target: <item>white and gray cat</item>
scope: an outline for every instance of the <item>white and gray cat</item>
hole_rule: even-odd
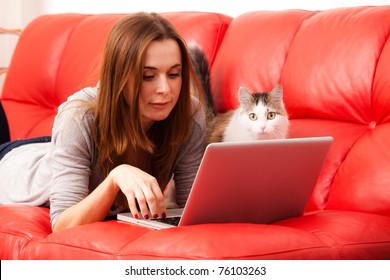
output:
[[[288,134],[289,121],[287,112],[284,105],[283,98],[283,91],[282,86],[278,84],[270,92],[252,93],[248,92],[244,87],[240,87],[238,91],[239,101],[239,107],[222,114],[217,115],[208,125],[208,143],[217,142],[248,141],[257,140],[280,139],[286,138]]]
[[[189,48],[189,52],[194,69],[202,84],[205,92],[208,120],[208,135],[207,143],[218,142],[243,141],[274,139],[282,139],[287,137],[289,124],[288,115],[285,108],[283,100],[283,90],[282,86],[278,84],[269,92],[259,92],[251,93],[243,87],[238,88],[239,107],[222,114],[217,114],[214,104],[210,84],[210,72],[208,59],[199,46],[195,44],[190,44]]]
[[[289,123],[288,115],[285,108],[283,100],[283,90],[282,86],[278,84],[269,92],[259,92],[251,93],[243,87],[238,89],[239,105],[237,108],[221,114],[217,114],[213,101],[210,85],[210,74],[208,61],[202,50],[196,45],[190,45],[189,51],[194,68],[204,88],[206,96],[208,121],[207,130],[207,144],[215,142],[249,141],[287,138]],[[175,191],[174,182],[172,178],[165,191],[166,203],[166,208],[176,208],[178,207],[175,201]]]

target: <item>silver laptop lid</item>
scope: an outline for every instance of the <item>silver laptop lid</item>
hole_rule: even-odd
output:
[[[213,143],[208,146],[197,175],[179,225],[186,225],[208,223],[267,223],[296,216],[302,215],[315,185],[333,139],[332,137],[315,137],[311,138],[295,138],[279,140],[266,140],[246,142]]]

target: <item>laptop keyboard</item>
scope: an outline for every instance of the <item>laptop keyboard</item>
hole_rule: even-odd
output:
[[[151,219],[153,220],[164,223],[176,226],[178,226],[179,222],[181,217],[177,216],[175,217],[170,217],[166,218],[162,219],[164,218]]]

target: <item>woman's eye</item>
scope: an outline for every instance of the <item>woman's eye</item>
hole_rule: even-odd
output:
[[[258,117],[257,116],[255,113],[250,113],[249,115],[249,119],[253,121],[257,120]]]
[[[144,75],[143,78],[144,81],[150,81],[154,79],[154,75]]]
[[[171,73],[173,74],[168,74],[168,77],[172,79],[174,79],[180,77],[180,73]]]
[[[276,117],[276,113],[274,112],[268,112],[267,117],[268,120],[271,120],[275,118]]]

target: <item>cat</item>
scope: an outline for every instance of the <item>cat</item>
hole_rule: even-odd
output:
[[[208,124],[207,143],[220,142],[251,141],[254,140],[259,140],[282,139],[287,138],[288,134],[289,121],[287,112],[284,105],[283,98],[283,87],[278,83],[270,92],[260,92],[250,93],[245,87],[240,87],[238,91],[239,103],[239,107],[218,115]]]
[[[271,92],[259,92],[251,93],[245,88],[241,86],[238,91],[239,103],[239,107],[224,113],[217,114],[210,86],[210,71],[208,59],[200,47],[195,44],[189,44],[189,53],[193,67],[204,89],[206,105],[207,133],[207,144],[215,142],[250,141],[254,140],[277,139],[287,138],[289,123],[288,115],[283,102],[283,89],[281,85],[277,84]],[[166,208],[178,208],[175,198],[175,187],[173,178],[172,177],[164,192]]]
[[[222,114],[217,114],[210,86],[210,71],[209,62],[203,50],[194,42],[189,45],[189,54],[195,71],[204,89],[206,102],[207,128],[207,144],[215,142],[249,141],[256,140],[279,139],[287,138],[289,123],[288,115],[283,102],[283,89],[279,83],[269,92],[257,92],[251,93],[245,88],[241,86],[238,91],[239,107]]]

